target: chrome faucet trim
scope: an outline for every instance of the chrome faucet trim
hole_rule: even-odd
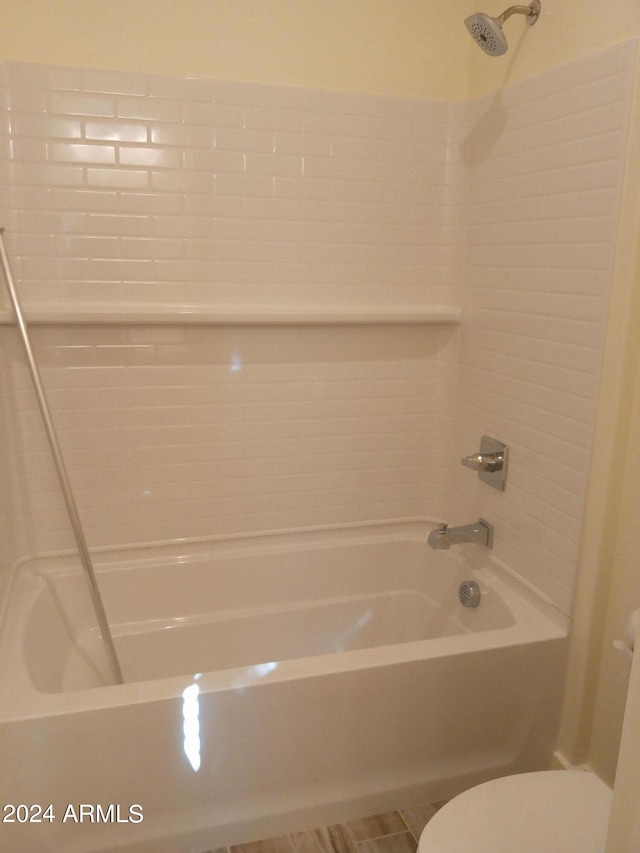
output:
[[[501,442],[489,436],[481,436],[480,452],[461,458],[461,464],[477,472],[481,481],[501,491],[505,490],[506,486],[508,455],[508,446]]]
[[[480,453],[470,455],[461,459],[461,464],[474,470],[480,472],[493,472],[502,470],[504,462],[504,455],[502,452],[490,453],[486,454]]]
[[[484,519],[480,519],[472,524],[450,528],[446,523],[441,525],[430,533],[428,539],[428,545],[437,550],[449,549],[452,545],[470,543],[479,544],[489,549],[493,547],[493,526]]]

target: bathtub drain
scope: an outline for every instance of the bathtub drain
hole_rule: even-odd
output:
[[[460,586],[458,592],[459,601],[463,606],[473,608],[477,607],[480,604],[481,594],[479,586],[475,581],[465,581]]]

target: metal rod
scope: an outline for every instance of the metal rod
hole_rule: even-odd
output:
[[[540,14],[540,3],[534,1],[528,6],[517,5],[510,7],[498,16],[497,20],[501,25],[514,14],[522,14],[529,18],[529,23],[534,24],[539,16]]]
[[[117,684],[122,684],[124,681],[95,574],[91,558],[66,469],[37,365],[28,330],[23,314],[4,241],[4,228],[0,228],[0,261],[16,317],[44,426],[53,457],[60,484],[78,549],[86,576],[98,624],[114,679]]]

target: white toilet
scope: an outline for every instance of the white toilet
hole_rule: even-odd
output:
[[[420,838],[418,853],[604,853],[613,791],[592,773],[578,770],[562,771],[534,772],[508,776],[481,784],[459,795],[448,803],[429,821]]]

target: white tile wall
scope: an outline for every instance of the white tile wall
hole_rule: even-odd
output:
[[[33,338],[59,437],[90,544],[95,546],[434,515],[446,472],[442,445],[451,411],[449,346],[454,329],[405,327],[402,334],[392,328],[263,328],[180,327],[80,328],[34,327]],[[21,447],[19,485],[27,515],[37,520],[23,546],[39,551],[70,547],[69,528],[26,370],[20,364],[17,335],[5,326],[4,343],[15,358],[12,405]]]
[[[446,105],[215,81],[166,78],[2,63],[0,71],[8,93],[8,120],[2,129],[4,145],[12,150],[13,198],[5,208],[10,241],[27,304],[60,301],[206,305],[260,303],[386,304],[446,301],[443,286],[442,220],[446,145]]]
[[[462,456],[474,451],[477,434],[489,433],[511,445],[508,490],[503,494],[477,486],[468,470],[459,467],[451,481],[449,505],[455,516],[486,514],[496,525],[495,555],[547,593],[564,611],[570,610],[578,560],[582,516],[588,480],[615,247],[636,45],[631,42],[529,80],[473,105],[474,117],[455,125],[460,132],[458,154],[468,176],[465,282],[455,443]]]
[[[37,327],[33,335],[91,546],[419,516],[441,517],[456,525],[485,515],[496,527],[496,555],[568,610],[571,602],[597,399],[636,44],[629,43],[506,89],[491,99],[452,105],[242,84],[0,64],[5,114],[0,126],[1,202],[16,271],[26,304],[264,304],[393,305],[463,301],[464,327],[298,328],[91,326]],[[70,547],[70,533],[13,329],[0,327],[16,448],[11,460],[15,504],[21,508],[20,552]],[[507,493],[494,493],[457,462],[476,449],[483,432],[508,441],[512,451]]]

